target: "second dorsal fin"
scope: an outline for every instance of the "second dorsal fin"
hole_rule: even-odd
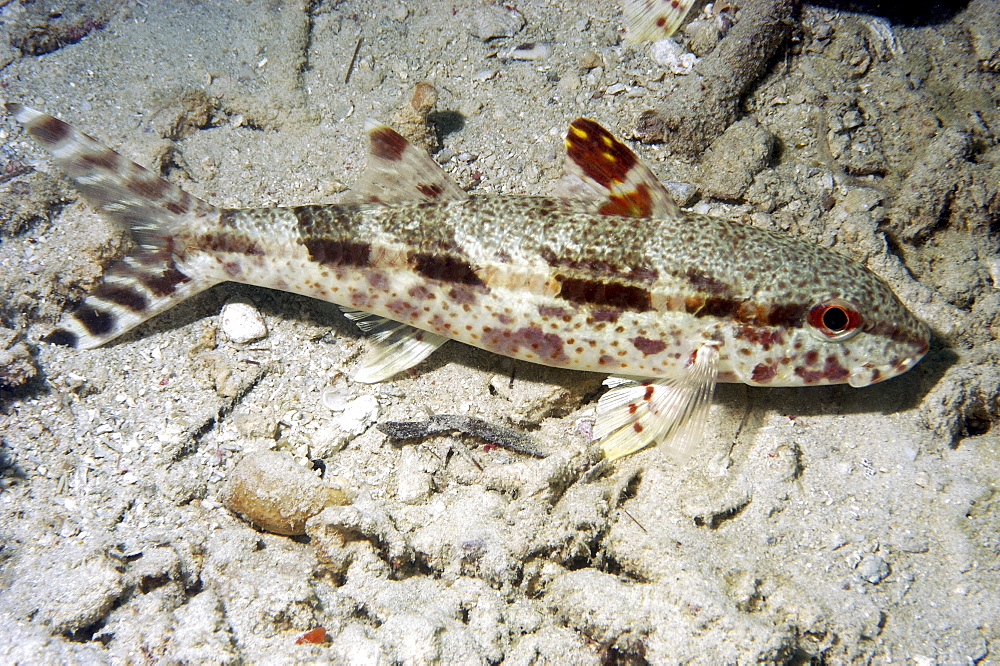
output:
[[[621,216],[662,218],[680,215],[680,210],[663,185],[639,159],[632,150],[595,121],[584,118],[579,118],[571,123],[565,139],[567,152],[564,167],[565,174],[557,186],[556,195],[594,201],[598,213]]]
[[[446,172],[423,150],[413,145],[393,129],[374,121],[369,121],[366,126],[369,138],[368,167],[355,187],[352,199],[361,202],[402,203],[408,202],[461,200],[469,197]]]

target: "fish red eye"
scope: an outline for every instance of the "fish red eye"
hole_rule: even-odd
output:
[[[857,308],[852,304],[842,299],[831,299],[815,306],[808,312],[808,322],[812,328],[822,334],[826,339],[840,341],[850,338],[860,330],[862,325],[862,318]]]

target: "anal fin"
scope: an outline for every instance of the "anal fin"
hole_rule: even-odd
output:
[[[697,350],[693,363],[678,377],[638,382],[625,378],[610,377],[606,383],[613,386],[598,402],[594,437],[602,440],[601,445],[607,459],[614,460],[623,457],[655,443],[662,443],[677,462],[685,462],[701,439],[718,374],[719,351],[715,344],[706,344]]]
[[[346,317],[354,322],[374,343],[373,349],[362,359],[360,368],[352,375],[352,380],[361,383],[376,383],[387,379],[418,364],[449,340],[449,338],[375,315],[367,312],[340,306]]]

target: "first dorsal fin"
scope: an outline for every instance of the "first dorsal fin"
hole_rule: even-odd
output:
[[[360,202],[400,203],[425,201],[429,202],[467,199],[468,195],[455,182],[425,151],[413,145],[397,132],[385,125],[370,120],[366,126],[369,138],[368,168],[358,182],[351,198]]]
[[[563,177],[557,186],[556,195],[587,200],[595,202],[597,212],[604,214],[637,217],[665,218],[680,215],[680,210],[665,188],[652,173],[627,146],[596,122],[585,118],[579,118],[571,123],[565,139],[567,151]]]

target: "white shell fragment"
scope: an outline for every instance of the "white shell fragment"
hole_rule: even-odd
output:
[[[373,395],[363,395],[344,404],[342,413],[333,421],[341,431],[354,436],[361,434],[370,425],[377,420],[379,412],[378,400]]]
[[[224,305],[220,313],[221,327],[223,333],[229,341],[238,344],[243,344],[264,338],[268,333],[267,327],[261,314],[253,304],[245,300],[239,299],[232,299]]]
[[[254,525],[266,531],[284,535],[304,535],[306,521],[329,505],[345,505],[350,502],[342,490],[326,483],[313,473],[299,465],[288,455],[272,451],[249,452],[230,473],[227,481],[220,493],[220,498],[224,506]]]
[[[551,53],[551,49],[548,44],[540,42],[530,42],[502,51],[497,55],[501,58],[526,61],[538,61],[546,59]]]
[[[654,62],[674,74],[681,75],[689,74],[698,59],[696,55],[686,51],[672,39],[666,38],[655,41],[651,46],[650,55]]]

